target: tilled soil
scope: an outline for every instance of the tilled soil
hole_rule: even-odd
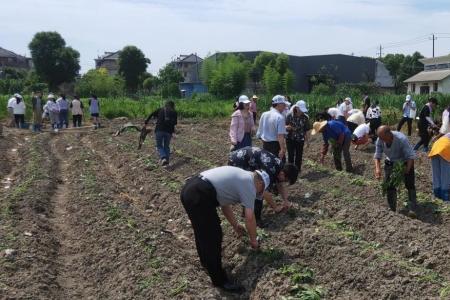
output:
[[[126,132],[116,138],[113,134],[123,121],[115,120],[103,129],[35,135],[9,130],[0,141],[1,158],[0,231],[0,298],[11,299],[224,299],[276,299],[316,292],[329,299],[446,299],[450,293],[450,230],[449,209],[440,202],[431,199],[430,161],[422,155],[416,164],[417,184],[421,206],[415,220],[400,212],[390,212],[373,175],[373,145],[362,151],[351,150],[356,175],[334,171],[330,155],[324,167],[316,162],[320,147],[320,138],[314,138],[306,149],[301,177],[297,183],[289,187],[290,199],[295,206],[287,212],[278,214],[265,207],[264,216],[267,227],[258,232],[263,241],[259,252],[250,250],[247,241],[238,239],[226,221],[221,222],[224,232],[224,265],[229,273],[246,287],[246,292],[238,296],[221,292],[212,286],[197,257],[192,229],[179,199],[179,193],[185,179],[206,169],[226,163],[229,149],[227,122],[182,121],[177,138],[173,140],[171,165],[165,169],[159,166],[155,154],[153,136],[149,135],[142,150],[136,151],[138,132]],[[402,192],[399,198],[401,203],[407,196]]]

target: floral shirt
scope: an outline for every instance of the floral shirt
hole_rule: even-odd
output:
[[[263,170],[267,172],[270,178],[271,182],[271,186],[277,182],[277,177],[279,173],[283,168],[284,164],[281,159],[269,152],[263,149],[256,147],[245,147],[238,150],[234,151],[229,154],[229,158],[228,165],[237,167],[248,171]]]
[[[304,141],[306,133],[310,130],[309,118],[305,115],[299,116],[295,116],[291,113],[287,115],[286,122],[287,125],[291,125],[293,129],[292,130],[288,130],[287,139],[295,141]]]

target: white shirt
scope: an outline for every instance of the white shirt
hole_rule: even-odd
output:
[[[445,134],[450,133],[450,119],[449,121],[450,115],[448,109],[445,109],[442,115],[442,127],[441,125],[440,132],[441,134]]]
[[[258,129],[256,136],[266,142],[278,141],[278,135],[287,134],[285,126],[286,126],[285,118],[279,111],[272,107],[269,111],[264,112],[261,116]]]
[[[346,114],[347,112],[347,115],[349,111],[353,109],[353,107],[351,103],[348,105],[347,106],[345,102],[344,102],[340,104],[338,110],[339,108],[339,112],[338,117],[341,116],[345,116]]]
[[[9,99],[7,104],[7,108],[12,108],[14,107],[14,103],[16,103],[16,98],[14,97]]]
[[[367,124],[361,124],[355,129],[353,133],[357,138],[361,138],[370,133],[370,126]]]
[[[18,115],[24,115],[26,110],[26,107],[24,101],[22,100],[18,104],[16,100],[13,104],[13,114]]]

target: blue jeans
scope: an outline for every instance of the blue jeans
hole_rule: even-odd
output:
[[[63,126],[64,124],[67,129],[68,125],[68,110],[60,110],[60,112],[58,128],[63,128]]]
[[[156,131],[155,134],[156,141],[156,145],[160,158],[160,159],[164,159],[169,160],[170,156],[170,142],[172,135],[170,133],[162,131]]]
[[[439,155],[431,157],[432,170],[433,190],[435,196],[445,201],[449,201],[450,177],[450,163],[444,159]]]

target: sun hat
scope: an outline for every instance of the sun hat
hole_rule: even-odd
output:
[[[245,95],[241,95],[238,100],[239,103],[247,104],[251,102],[247,96]]]
[[[19,93],[15,93],[14,96],[16,98],[18,98],[22,99],[23,98]]]
[[[254,96],[253,94],[252,99],[258,99],[258,98],[255,94]]]
[[[261,170],[257,170],[255,171],[259,174],[263,181],[265,186],[265,190],[269,187],[270,183],[270,177],[267,172]]]
[[[409,102],[410,100],[411,102],[411,95],[407,95],[405,101]]]
[[[307,113],[308,111],[306,104],[307,103],[303,100],[299,100],[295,105],[304,113]]]
[[[352,99],[349,97],[347,97],[343,100],[346,101],[350,101],[348,102],[352,103]]]
[[[277,95],[272,98],[272,104],[284,104],[289,105],[291,104],[287,101],[286,100],[284,96],[280,95]]]
[[[50,99],[55,99],[55,98],[54,94],[50,93],[47,98]]]
[[[328,122],[327,121],[323,121],[321,122],[314,122],[313,126],[313,130],[311,131],[311,135],[314,135],[318,133],[326,126]]]

